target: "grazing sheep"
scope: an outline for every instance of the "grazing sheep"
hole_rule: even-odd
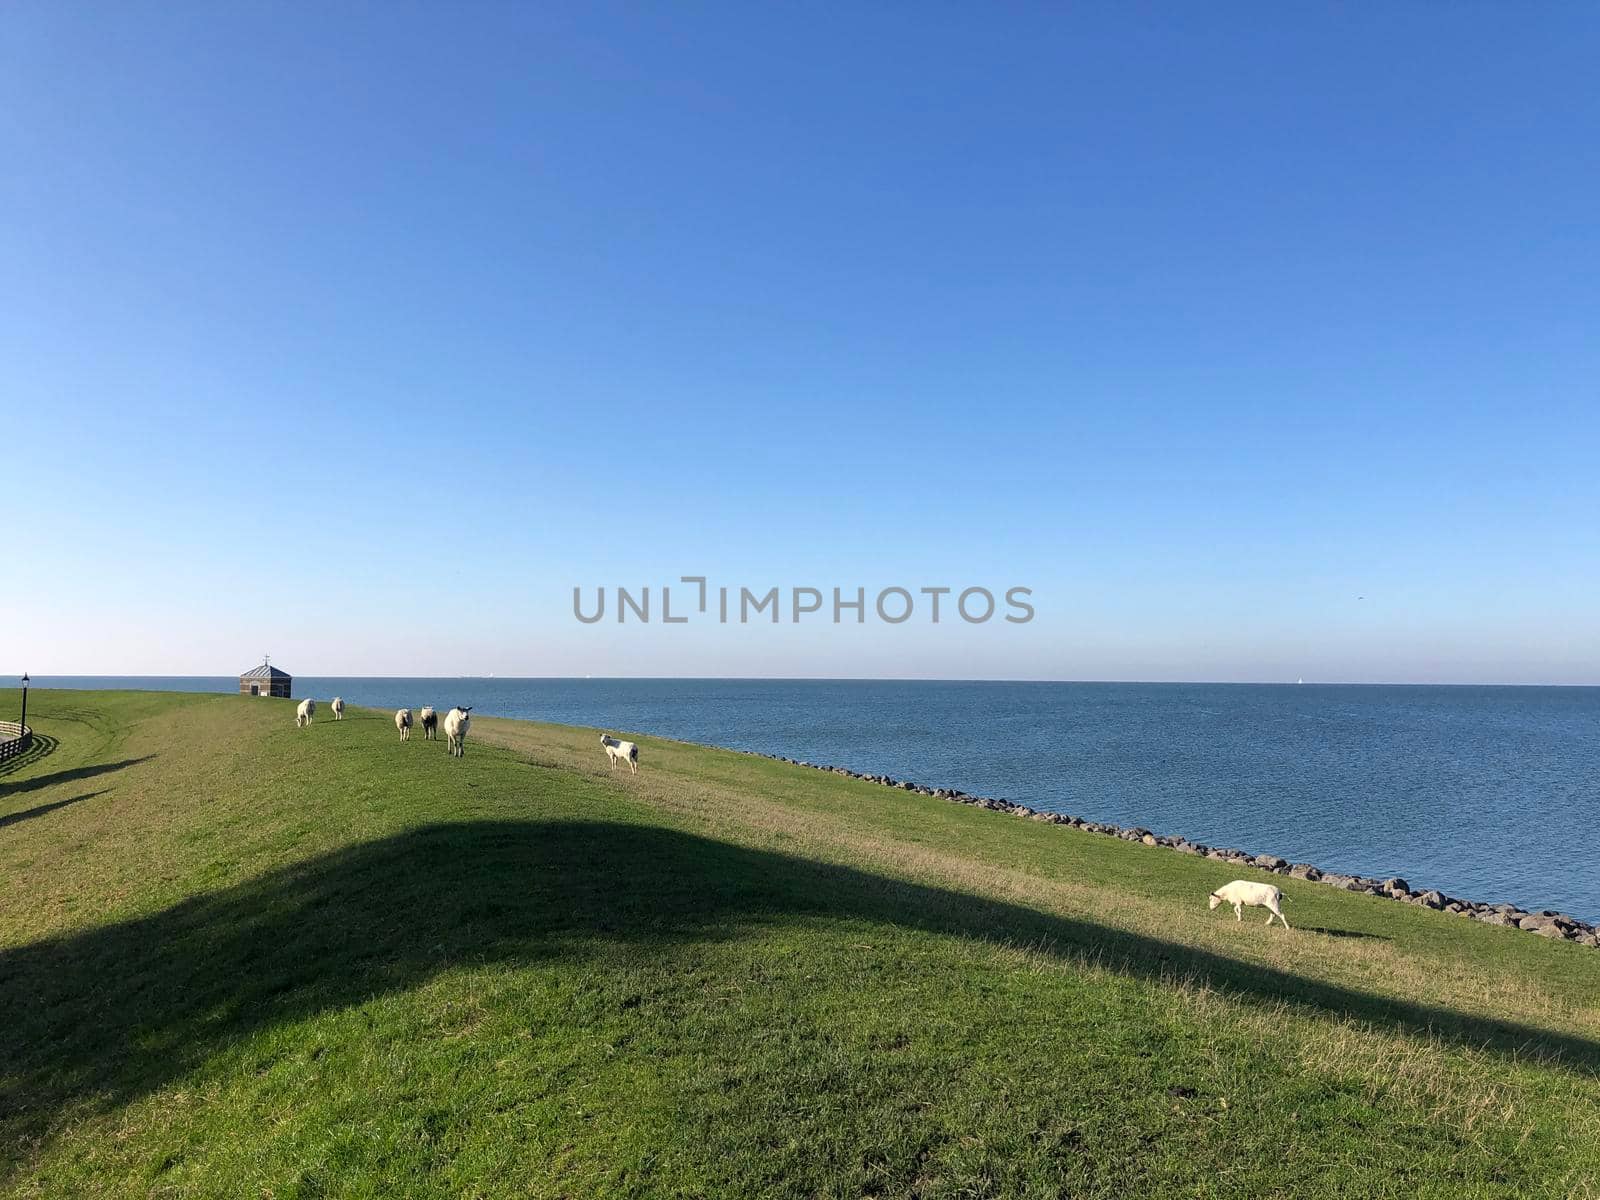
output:
[[[394,719],[401,741],[409,740],[412,724],[412,712],[408,707],[397,710]]]
[[[1242,880],[1235,880],[1213,891],[1209,897],[1209,908],[1213,910],[1221,903],[1231,903],[1235,909],[1236,919],[1242,921],[1242,908],[1246,906],[1264,907],[1270,910],[1266,924],[1270,926],[1275,915],[1286,929],[1290,927],[1280,908],[1282,896],[1280,888],[1274,885]]]
[[[336,721],[342,720],[345,705],[341,697],[336,696],[332,699],[330,707]]]
[[[296,723],[297,728],[303,728],[312,723],[316,709],[316,703],[314,699],[308,698],[301,702],[297,708]]]
[[[420,711],[420,722],[427,740],[435,740],[437,735],[438,717],[433,706],[423,706]]]
[[[639,753],[637,745],[630,741],[623,741],[603,734],[600,740],[608,757],[608,765],[613,770],[618,760],[626,761],[633,774],[639,770],[637,765]]]
[[[464,741],[470,726],[470,706],[466,707],[457,706],[451,709],[445,717],[444,726],[447,742],[447,749],[452,756],[459,758],[464,756]]]

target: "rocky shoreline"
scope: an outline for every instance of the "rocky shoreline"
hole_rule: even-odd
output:
[[[1195,856],[1418,906],[1498,926],[1516,929],[1592,947],[1600,946],[1600,937],[1594,925],[1553,910],[1528,911],[1509,903],[1488,904],[1449,896],[1437,890],[1413,890],[1402,877],[1383,879],[1325,871],[1309,863],[1292,863],[1275,855],[1255,854],[1235,848],[1216,848],[1180,837],[1164,836],[1138,826],[1123,827],[1059,813],[1041,811],[1007,800],[973,795],[954,789],[930,787],[882,775],[866,773],[747,750],[755,756],[974,807]]]

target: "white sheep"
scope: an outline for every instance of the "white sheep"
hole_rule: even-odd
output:
[[[1290,927],[1280,908],[1282,897],[1281,888],[1270,884],[1240,880],[1235,880],[1213,891],[1209,897],[1209,909],[1213,910],[1221,903],[1231,903],[1235,909],[1236,919],[1242,921],[1242,908],[1246,906],[1266,908],[1270,910],[1266,924],[1270,926],[1275,915],[1286,929]]]
[[[330,707],[336,721],[342,720],[345,705],[341,697],[335,696],[331,702]]]
[[[296,723],[297,728],[303,728],[312,723],[316,709],[316,703],[314,699],[308,698],[301,702],[297,708]]]
[[[401,741],[409,740],[412,724],[412,711],[408,708],[401,708],[396,711],[394,720]]]
[[[619,760],[626,761],[632,772],[637,774],[638,768],[637,764],[639,753],[637,745],[630,741],[624,741],[603,734],[600,740],[608,757],[608,765],[613,770]]]
[[[471,706],[466,707],[456,706],[447,713],[444,723],[448,752],[455,757],[464,757],[464,741],[470,727],[470,716]]]
[[[438,717],[434,708],[430,705],[422,707],[419,714],[420,722],[427,740],[435,740],[437,735]]]

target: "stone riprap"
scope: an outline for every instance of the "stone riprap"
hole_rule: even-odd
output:
[[[1159,835],[1139,826],[1124,827],[1060,813],[1040,811],[1012,801],[969,794],[955,789],[930,787],[880,774],[871,774],[769,754],[747,751],[755,756],[1016,817],[1061,826],[1257,870],[1418,906],[1492,925],[1518,929],[1591,947],[1600,946],[1595,926],[1562,913],[1547,909],[1530,912],[1508,903],[1490,904],[1453,897],[1436,890],[1415,890],[1399,876],[1385,879],[1326,871],[1308,863],[1293,863],[1272,854],[1255,854],[1236,848],[1218,848],[1179,837]]]

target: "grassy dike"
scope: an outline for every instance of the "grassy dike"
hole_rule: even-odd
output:
[[[1600,952],[1288,879],[1290,933],[1206,911],[1205,894],[1237,869],[746,756],[642,737],[642,774],[610,774],[593,731],[475,718],[466,759],[452,762],[440,742],[399,743],[388,715],[361,710],[296,731],[292,702],[158,693],[33,692],[29,713],[44,743],[18,767],[0,766],[0,1193],[21,1196],[1151,1196],[1596,1196],[1600,1187]]]

